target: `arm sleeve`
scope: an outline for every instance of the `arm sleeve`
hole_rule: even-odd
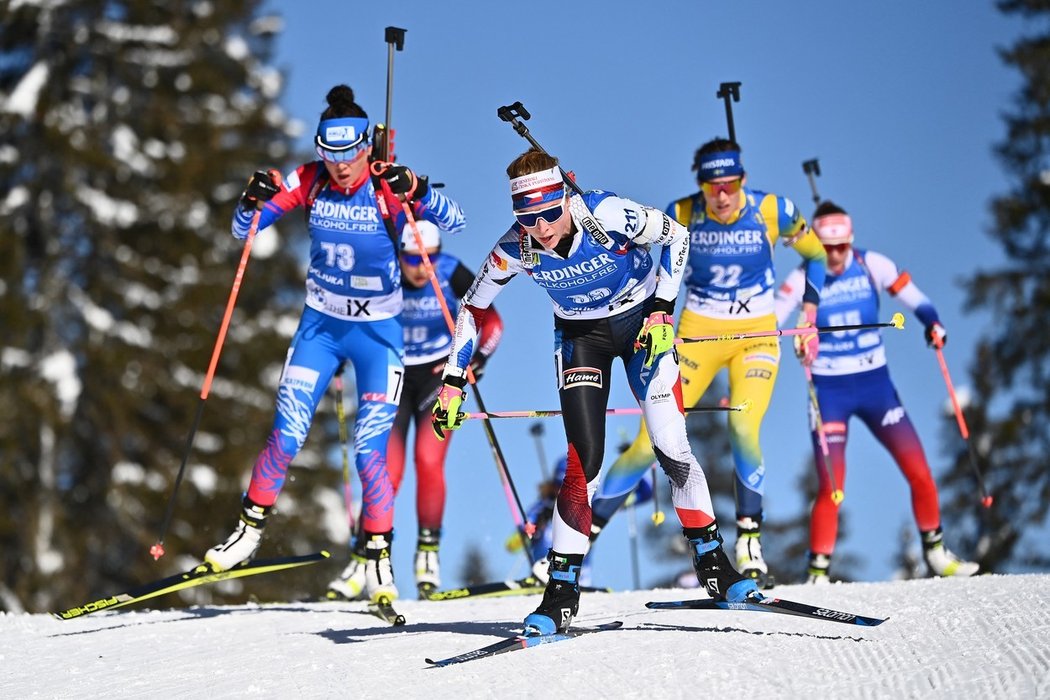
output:
[[[451,351],[443,372],[443,377],[466,377],[465,371],[478,344],[478,335],[485,323],[486,315],[494,299],[508,282],[523,269],[519,259],[509,254],[506,248],[515,248],[518,244],[516,234],[512,228],[490,252],[470,287],[464,296],[457,317]]]
[[[493,353],[501,340],[503,327],[502,319],[494,307],[490,306],[480,324],[480,331],[477,346],[477,352],[487,357]],[[461,263],[456,267],[450,280],[450,285],[454,294],[461,299],[467,293],[475,278],[474,274]]]
[[[802,301],[804,288],[806,283],[805,272],[801,267],[794,268],[778,289],[775,295],[775,311],[778,327],[784,326],[790,316]]]
[[[600,203],[596,216],[601,210],[601,218],[606,218],[606,212],[612,212],[609,216],[612,224],[609,228],[621,231],[637,245],[658,245],[662,247],[659,258],[656,291],[656,298],[671,303],[669,313],[673,313],[674,303],[677,298],[688,257],[689,234],[685,227],[660,210],[639,204],[628,199],[617,197],[609,197]]]
[[[874,281],[881,289],[885,289],[891,296],[895,296],[906,308],[913,312],[920,321],[927,327],[935,323],[939,323],[939,316],[931,301],[913,282],[909,273],[905,271],[899,271],[895,263],[888,257],[880,253],[869,251],[864,256],[865,263]]]

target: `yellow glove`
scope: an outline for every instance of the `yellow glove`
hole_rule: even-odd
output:
[[[435,435],[439,441],[445,441],[445,430],[456,430],[461,427],[466,414],[458,411],[465,398],[465,393],[461,387],[456,385],[456,381],[460,382],[464,380],[448,377],[440,390],[435,404],[432,410],[433,417],[432,422],[432,427]]]
[[[810,367],[819,354],[819,336],[815,333],[798,335],[794,336],[794,346],[796,354],[805,368]],[[808,309],[800,312],[797,323],[796,328],[816,328],[816,309]]]
[[[672,349],[674,345],[674,339],[673,317],[661,310],[650,314],[645,320],[637,338],[639,344],[646,352],[644,367],[651,367],[657,357]]]

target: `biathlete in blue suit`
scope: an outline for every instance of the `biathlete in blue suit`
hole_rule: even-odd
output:
[[[337,368],[345,361],[353,366],[358,397],[354,445],[356,465],[363,487],[362,522],[367,554],[367,591],[370,598],[397,598],[389,558],[395,493],[387,472],[387,443],[404,382],[401,273],[398,264],[397,235],[404,218],[401,201],[412,201],[417,215],[432,221],[448,232],[460,231],[466,224],[459,206],[404,166],[392,164],[380,177],[370,175],[369,120],[348,86],[338,85],[330,91],[314,137],[318,160],[299,166],[284,179],[259,172],[251,179],[233,218],[233,236],[246,238],[256,209],[260,209],[259,232],[299,206],[306,210],[311,241],[305,308],[288,352],[277,395],[276,417],[267,444],[255,463],[237,527],[226,541],[208,550],[204,561],[219,571],[251,559],[257,551],[266,520],[284,484],[289,465],[304,444],[316,410]]]
[[[856,415],[893,457],[911,489],[912,509],[924,548],[924,557],[932,574],[940,576],[971,576],[979,570],[977,564],[960,560],[943,545],[937,488],[917,434],[891,380],[880,329],[826,333],[819,336],[819,354],[811,369],[836,487],[845,489],[845,454],[849,419]],[[821,289],[817,326],[872,324],[879,322],[879,293],[885,289],[920,319],[930,346],[942,347],[947,334],[932,303],[894,262],[880,253],[853,247],[852,220],[842,208],[826,200],[815,211],[813,226],[827,253],[828,274]],[[839,504],[834,501],[813,410],[810,404],[810,423],[819,485],[811,516],[808,581],[825,584],[837,536]],[[776,295],[776,316],[782,324],[802,299],[803,270],[795,269],[786,279]]]
[[[524,621],[527,634],[547,633],[568,627],[578,610],[580,571],[591,527],[591,503],[603,458],[606,417],[613,360],[623,361],[631,389],[642,408],[656,456],[671,483],[671,497],[687,538],[692,544],[697,575],[714,597],[739,601],[757,589],[754,582],[739,575],[726,557],[714,517],[707,481],[688,444],[671,315],[688,256],[688,231],[662,212],[601,190],[577,194],[567,192],[556,158],[534,148],[515,159],[507,169],[516,222],[496,244],[482,266],[459,311],[453,345],[443,376],[444,383],[434,408],[434,428],[440,434],[460,427],[466,368],[475,352],[477,333],[494,298],[519,272],[528,275],[551,297],[554,313],[554,347],[559,395],[567,441],[567,470],[553,514],[553,538],[547,587],[539,608]],[[657,265],[649,253],[649,245],[662,246]]]

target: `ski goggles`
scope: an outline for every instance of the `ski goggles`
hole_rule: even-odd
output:
[[[742,186],[742,178],[738,177],[728,181],[716,182],[701,181],[700,185],[703,192],[706,197],[716,197],[719,193],[724,192],[728,195],[734,195],[738,193]]]
[[[344,117],[323,120],[319,123],[315,139],[316,152],[321,159],[333,163],[354,161],[369,147],[368,128],[368,119],[358,117]]]
[[[411,254],[402,252],[400,258],[402,262],[411,267],[417,267],[424,264],[424,260],[422,254]]]
[[[536,227],[541,219],[549,224],[553,224],[564,215],[564,197],[556,205],[535,211],[525,212],[514,211],[514,214],[517,221],[522,227],[531,228]]]

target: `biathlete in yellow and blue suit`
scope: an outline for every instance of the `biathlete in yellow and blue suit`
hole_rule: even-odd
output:
[[[695,154],[693,169],[697,172],[701,191],[672,202],[666,213],[690,230],[690,246],[685,280],[687,299],[678,325],[677,336],[684,337],[776,330],[774,307],[775,275],[773,263],[774,244],[780,239],[803,257],[807,279],[799,325],[815,325],[816,311],[826,272],[825,251],[798,208],[788,198],[748,188],[740,148],[734,141],[718,138],[703,145]],[[730,440],[735,466],[735,487],[738,534],[735,552],[739,571],[765,584],[768,572],[760,544],[765,467],[759,441],[760,427],[770,400],[778,369],[780,350],[776,337],[746,340],[692,343],[679,346],[684,406],[695,406],[721,368],[728,369],[730,403],[736,406],[749,399],[750,411],[729,413]],[[632,445],[615,461],[602,483],[593,506],[592,541],[628,496],[655,458],[644,423]],[[816,334],[804,338],[795,348],[804,364],[811,363],[817,352]]]

